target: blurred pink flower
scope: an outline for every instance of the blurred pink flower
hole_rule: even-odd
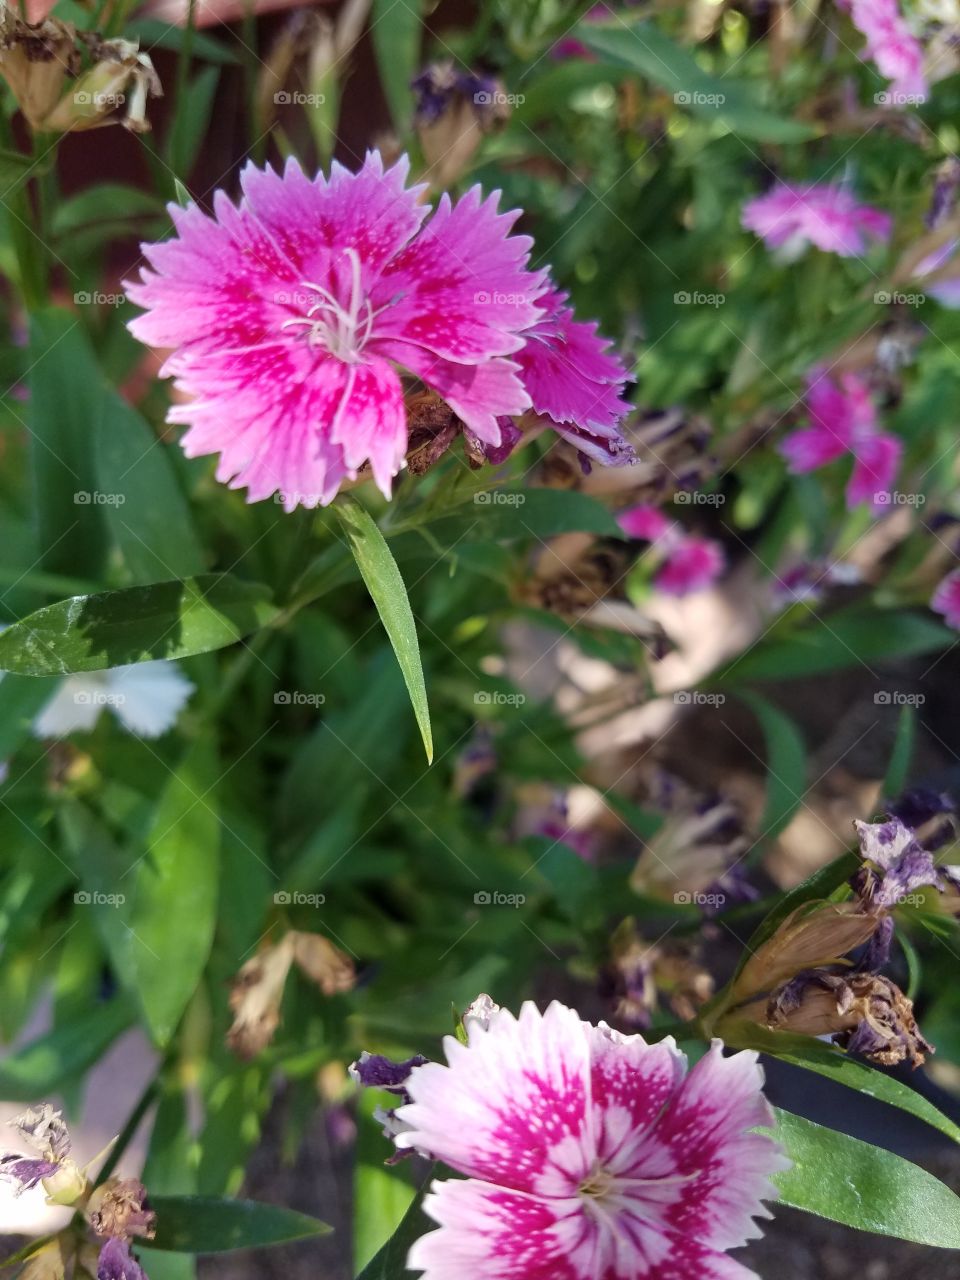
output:
[[[545,290],[545,274],[527,270],[531,239],[508,234],[520,213],[497,213],[497,194],[484,200],[474,187],[453,206],[445,194],[429,218],[422,187],[406,188],[407,158],[385,171],[380,155],[372,151],[357,174],[334,163],[330,177],[307,178],[293,159],[282,174],[248,165],[240,176],[244,197],[237,207],[219,190],[211,218],[192,205],[170,208],[180,238],[143,247],[150,266],[126,291],[146,311],[129,326],[141,342],[174,349],[163,368],[187,400],[172,407],[168,420],[189,425],[182,444],[189,456],[219,452],[218,479],[247,489],[250,502],[281,492],[285,509],[330,503],[342,483],[368,462],[379,489],[388,497],[407,448],[407,420],[398,366],[412,373],[445,400],[476,438],[495,446],[502,440],[498,417],[525,412],[531,402],[512,359],[541,315],[537,300]]]
[[[796,256],[810,243],[823,250],[847,257],[865,253],[868,237],[884,242],[889,236],[893,225],[889,215],[871,206],[859,203],[847,188],[836,184],[817,184],[795,185],[781,182],[770,191],[747,202],[742,210],[742,225],[762,238],[771,249],[782,249],[790,256]]]
[[[931,600],[931,609],[943,615],[946,622],[952,628],[960,630],[960,569],[950,572],[938,585]]]
[[[777,1196],[769,1177],[789,1164],[771,1137],[750,1131],[773,1122],[755,1052],[724,1057],[718,1040],[688,1074],[685,1057],[669,1037],[656,1044],[582,1021],[576,1012],[554,1001],[543,1014],[529,1001],[517,1017],[496,1008],[486,1021],[468,1019],[466,1046],[449,1036],[443,1041],[448,1064],[430,1063],[415,1067],[404,1084],[412,1101],[396,1111],[403,1128],[394,1141],[442,1160],[467,1178],[434,1182],[423,1208],[441,1227],[415,1241],[406,1264],[432,1280],[495,1276],[507,1280],[595,1280],[601,1276],[658,1276],[707,1280],[745,1280],[755,1274],[725,1254],[760,1233],[754,1219],[770,1216],[762,1201]]]
[[[855,373],[845,373],[836,382],[822,372],[814,372],[809,383],[806,401],[812,425],[788,435],[779,446],[792,474],[801,474],[817,469],[848,453],[854,458],[853,470],[846,491],[846,501],[849,508],[865,502],[878,506],[886,505],[898,468],[903,446],[896,436],[877,430],[876,411],[867,386]]]
[[[663,537],[672,526],[672,522],[659,508],[646,504],[642,504],[622,512],[618,517],[618,524],[629,537],[653,542]]]
[[[718,541],[687,533],[680,524],[671,520],[658,508],[644,504],[620,513],[618,523],[628,536],[651,542],[661,563],[654,576],[654,586],[665,593],[680,597],[705,589],[721,574],[725,566],[725,555]]]
[[[889,91],[884,97],[892,106],[925,101],[928,90],[924,69],[924,48],[912,32],[901,14],[897,0],[850,0],[848,7],[854,24],[867,40],[862,55],[873,61],[881,75],[890,81]]]
[[[516,356],[521,369],[521,378],[537,413],[552,418],[557,432],[589,457],[608,465],[626,465],[634,459],[634,452],[622,436],[619,425],[631,406],[621,398],[628,375],[619,360],[609,353],[610,343],[598,334],[596,324],[576,321],[566,293],[552,289],[537,300],[545,314],[525,332],[526,343]]]
[[[708,588],[721,574],[725,565],[725,557],[721,546],[716,541],[692,535],[685,535],[671,550],[664,564],[654,576],[654,586],[668,594],[680,597]]]

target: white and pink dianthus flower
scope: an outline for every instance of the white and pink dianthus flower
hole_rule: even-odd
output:
[[[441,1160],[465,1176],[465,1180],[435,1181],[423,1209],[440,1226],[414,1243],[407,1264],[430,1280],[745,1280],[755,1274],[725,1253],[759,1234],[754,1218],[770,1216],[762,1202],[777,1196],[770,1176],[789,1166],[775,1140],[754,1130],[772,1124],[756,1053],[742,1052],[724,1058],[719,1040],[691,1070],[671,1038],[656,1044],[582,1021],[575,1011],[555,1002],[543,1014],[529,1001],[517,1017],[498,1009],[485,1021],[467,1020],[467,1045],[449,1036],[444,1043],[448,1065],[429,1063],[413,1068],[404,1086],[411,1101],[397,1110],[399,1148],[413,1148]]]

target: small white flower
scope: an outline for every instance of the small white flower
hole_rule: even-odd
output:
[[[195,688],[174,662],[159,660],[117,667],[107,670],[75,674],[67,677],[36,719],[33,728],[37,737],[62,737],[74,732],[92,730],[104,709],[109,709],[129,732],[145,738],[156,738],[170,729]]]

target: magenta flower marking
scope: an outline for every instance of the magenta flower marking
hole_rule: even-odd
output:
[[[812,425],[788,435],[779,447],[792,472],[798,474],[817,469],[849,453],[855,460],[845,499],[849,508],[865,502],[880,508],[889,500],[889,494],[897,473],[903,446],[897,437],[877,429],[875,408],[866,383],[854,373],[843,374],[834,381],[824,373],[815,371],[810,378],[806,400]]]
[[[897,0],[850,0],[848,7],[854,24],[867,40],[862,56],[873,61],[881,75],[890,81],[890,88],[884,99],[892,105],[905,105],[909,103],[921,103],[926,99],[928,89],[924,68],[924,48],[912,32],[901,14]]]
[[[742,213],[742,225],[756,234],[772,249],[782,249],[788,257],[795,257],[810,243],[823,250],[847,257],[861,255],[866,251],[868,238],[885,242],[889,237],[893,223],[888,214],[861,203],[844,186],[825,184],[799,185],[780,183],[769,192],[745,203]]]
[[[725,558],[722,546],[714,540],[687,533],[681,525],[671,520],[658,508],[643,503],[619,514],[618,523],[627,535],[653,544],[654,553],[662,561],[652,581],[658,589],[674,596],[684,596],[708,587],[720,576],[725,566]]]
[[[431,1280],[715,1280],[741,1280],[754,1274],[724,1253],[759,1233],[753,1218],[769,1215],[761,1200],[777,1196],[769,1177],[788,1165],[774,1140],[749,1130],[772,1123],[755,1054],[746,1051],[724,1059],[719,1041],[690,1072],[671,1038],[657,1044],[582,1022],[576,1012],[555,1002],[542,1014],[528,1002],[517,1018],[503,1009],[492,1014],[487,1027],[471,1021],[467,1046],[446,1038],[447,1065],[432,1063],[414,1069],[407,1086],[413,1101],[397,1113],[410,1128],[395,1140],[443,1160],[468,1179],[435,1182],[423,1207],[441,1227],[415,1242],[407,1263]]]
[[[423,187],[406,188],[409,163],[405,158],[386,171],[379,155],[371,152],[357,174],[334,165],[329,178],[308,179],[292,159],[282,174],[248,165],[241,176],[243,199],[237,207],[219,191],[211,218],[194,206],[170,208],[179,237],[143,248],[150,267],[127,293],[146,312],[131,323],[132,332],[143,342],[174,350],[163,369],[186,400],[172,408],[169,420],[189,425],[182,444],[189,456],[219,453],[218,479],[247,489],[250,502],[281,492],[285,508],[331,502],[342,482],[368,463],[378,487],[388,496],[408,444],[400,368],[420,379],[443,398],[477,438],[495,447],[502,440],[498,417],[520,414],[532,404],[510,357],[525,345],[524,333],[539,321],[546,276],[527,269],[531,239],[508,234],[520,213],[497,213],[497,195],[483,199],[475,187],[454,205],[444,195],[433,212],[421,202]]]
[[[634,461],[634,451],[622,436],[619,424],[631,406],[621,398],[628,377],[620,361],[609,353],[610,343],[598,335],[596,324],[576,321],[566,293],[553,290],[537,299],[545,314],[525,332],[526,343],[517,355],[522,381],[536,412],[553,420],[556,431],[589,457],[607,465],[623,465]]]
[[[931,609],[943,615],[945,622],[954,629],[960,630],[960,570],[952,570],[938,585],[931,600]]]

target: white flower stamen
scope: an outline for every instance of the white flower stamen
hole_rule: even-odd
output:
[[[369,299],[364,297],[360,258],[355,248],[343,250],[350,264],[350,301],[346,307],[324,286],[312,281],[303,281],[301,287],[317,297],[304,316],[288,320],[281,326],[284,330],[305,326],[308,345],[312,347],[322,346],[333,356],[347,363],[357,363],[371,334],[376,314]]]

